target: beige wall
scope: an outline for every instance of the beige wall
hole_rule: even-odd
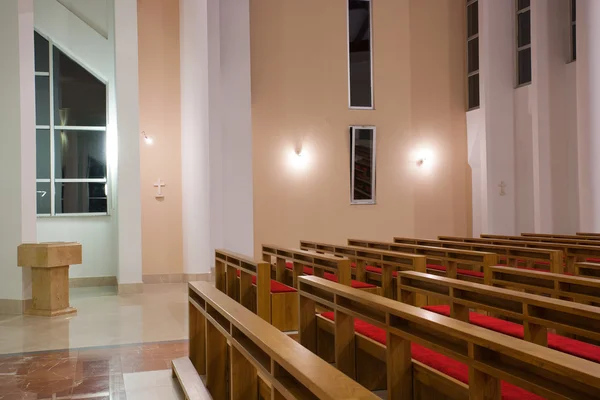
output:
[[[255,250],[257,256],[261,244],[269,242],[296,247],[300,238],[343,243],[349,237],[389,240],[395,235],[430,237],[440,234],[468,234],[470,225],[470,173],[468,168],[464,97],[464,2],[453,0],[386,0],[373,2],[375,111],[348,110],[346,0],[308,0],[302,1],[252,0],[251,7],[252,101],[254,174]],[[377,126],[377,205],[349,205],[349,141],[348,126],[352,124]],[[301,143],[307,160],[304,168],[292,167],[294,147]],[[425,166],[416,167],[417,154],[422,149],[430,149],[433,153]]]
[[[138,0],[139,70],[140,104],[140,129],[155,140],[150,146],[142,141],[141,148],[142,239],[143,274],[166,274],[183,272],[181,194],[181,139],[180,116],[180,64],[179,41],[179,2],[175,0]],[[159,177],[168,185],[163,190],[165,194],[164,201],[157,201],[154,196],[156,189],[152,186]]]

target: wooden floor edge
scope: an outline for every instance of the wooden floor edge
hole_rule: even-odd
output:
[[[182,357],[171,361],[173,376],[176,377],[182,389],[187,400],[212,400],[211,396],[201,379],[193,365],[188,357]]]

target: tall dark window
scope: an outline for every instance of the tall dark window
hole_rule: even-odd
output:
[[[570,0],[570,61],[575,61],[577,56],[576,37],[576,0]]]
[[[375,204],[375,146],[376,142],[375,138],[376,130],[374,126],[350,126],[351,162],[351,204]]]
[[[479,70],[479,36],[478,13],[478,0],[467,0],[467,92],[468,110],[474,109],[480,107],[480,93]]]
[[[532,79],[531,42],[531,15],[530,0],[516,0],[516,20],[517,42],[517,84],[522,85],[530,83]]]
[[[348,28],[349,74],[349,104],[351,108],[373,108],[372,56],[371,0],[348,0]]]
[[[52,42],[35,32],[34,46],[35,54],[36,151],[37,215],[84,214],[106,214],[108,209],[107,182],[106,134],[107,114],[106,85],[55,46]]]

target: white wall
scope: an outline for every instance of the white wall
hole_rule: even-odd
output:
[[[31,298],[31,279],[29,269],[17,268],[17,246],[22,243],[35,241],[36,234],[35,217],[35,172],[35,137],[33,40],[33,5],[31,0],[3,0],[0,4],[0,52],[2,59],[0,66],[0,86],[2,90],[0,98],[0,167],[4,172],[0,179],[3,195],[0,199],[0,299],[11,299],[18,300]]]
[[[105,38],[108,38],[110,26],[109,20],[112,16],[111,12],[112,10],[111,1],[107,0],[57,0],[68,9],[76,15]]]
[[[116,120],[114,62],[114,49],[111,42],[56,0],[35,0],[34,5],[35,28],[44,35],[52,39],[61,50],[84,66],[106,83],[109,95],[109,125]],[[114,155],[109,148],[109,179],[111,186],[111,215],[104,217],[81,217],[37,218],[37,241],[75,241],[83,244],[83,265],[70,269],[70,277],[87,277],[116,276],[118,264],[117,257],[118,244],[116,239],[115,194],[116,188],[114,176]],[[107,13],[103,8],[108,6],[107,1],[101,0],[103,4],[98,15],[97,4],[88,1],[70,0],[66,4],[89,16],[94,16],[98,24],[109,25]],[[108,131],[109,141],[114,142],[116,133],[112,125]]]
[[[487,187],[474,177],[473,182],[474,216],[474,234],[482,233],[517,234],[524,232],[543,232],[574,233],[579,227],[579,196],[580,188],[578,168],[576,63],[567,63],[569,51],[569,0],[537,0],[532,2],[532,84],[515,88],[515,40],[514,31],[515,3],[490,0],[479,0],[480,18],[480,64],[483,119],[477,124],[468,124],[469,136],[476,136],[477,129],[484,126],[486,145],[485,161],[482,165],[489,181]],[[489,225],[485,228],[475,203],[475,199],[483,199],[488,196]],[[498,184],[501,179],[507,184],[506,196],[498,197]],[[470,151],[470,160],[475,155]]]

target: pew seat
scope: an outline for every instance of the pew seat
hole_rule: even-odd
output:
[[[412,342],[411,347],[412,358],[417,361],[455,379],[465,384],[469,384],[469,373],[468,366],[460,362]],[[354,326],[356,334],[362,335],[384,346],[387,342],[386,331],[373,325],[359,319],[355,317],[354,322]],[[542,400],[544,398],[502,381],[501,386],[502,400]],[[324,318],[330,321],[335,321],[334,312],[326,312],[319,315]]]
[[[567,354],[586,359],[593,362],[600,363],[600,347],[577,340],[548,332],[548,347]],[[472,324],[501,333],[521,339],[524,339],[524,329],[523,325],[474,312],[470,312],[469,316],[469,320]],[[425,309],[441,315],[450,316],[450,305],[434,305],[422,307]]]
[[[297,292],[295,288],[289,286],[279,282],[275,280],[271,280],[270,287],[271,294],[272,293],[290,293]],[[252,284],[252,285],[256,286],[257,278],[254,274],[251,278]],[[237,277],[239,278],[241,275],[241,271],[237,269]]]
[[[379,288],[375,285],[355,280],[351,280],[351,287],[357,289],[371,289],[375,291]],[[324,272],[323,278],[333,282],[338,282],[338,278],[334,273]],[[313,275],[314,271],[312,267],[304,266],[303,269],[303,273],[306,275]],[[293,264],[289,262],[285,264],[288,270],[293,270]]]

